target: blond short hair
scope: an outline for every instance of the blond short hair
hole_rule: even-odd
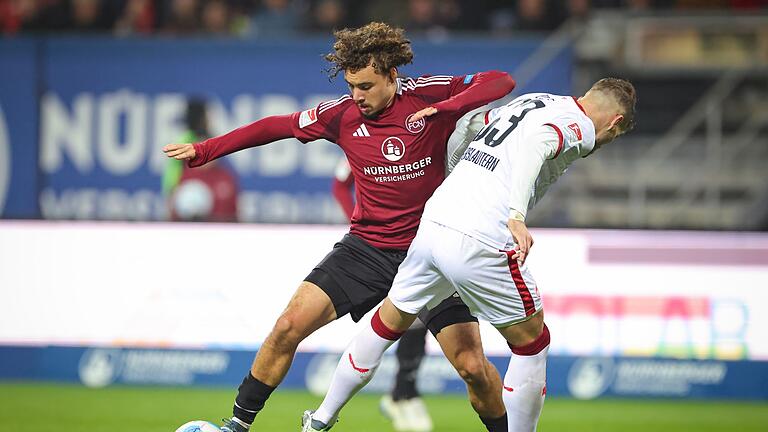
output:
[[[603,78],[595,83],[590,90],[598,92],[607,96],[614,100],[622,111],[623,119],[617,124],[622,134],[627,132],[633,129],[635,125],[635,108],[637,97],[635,87],[629,81],[619,78]]]

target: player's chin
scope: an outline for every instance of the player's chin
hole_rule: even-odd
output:
[[[363,108],[361,106],[360,111],[363,116],[367,118],[373,118],[377,116],[381,113],[381,110],[373,110],[373,109],[369,107]]]

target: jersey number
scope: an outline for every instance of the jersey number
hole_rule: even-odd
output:
[[[495,136],[501,131],[495,126],[501,118],[497,118],[478,133],[473,141],[484,139],[484,144],[490,147],[497,147],[510,133],[516,129],[519,123],[525,116],[529,112],[533,110],[545,107],[545,103],[537,99],[528,99],[515,104],[517,108],[523,108],[519,113],[510,117],[508,121],[509,125],[499,137]]]

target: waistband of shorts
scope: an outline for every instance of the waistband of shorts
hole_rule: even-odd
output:
[[[353,245],[364,248],[372,249],[391,256],[402,256],[407,254],[407,249],[391,249],[379,248],[370,244],[363,239],[351,233],[347,233],[342,240],[342,242],[353,243]]]

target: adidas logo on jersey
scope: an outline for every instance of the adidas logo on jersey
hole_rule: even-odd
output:
[[[365,125],[366,124],[361,124],[353,134],[354,137],[370,137],[370,135]]]

